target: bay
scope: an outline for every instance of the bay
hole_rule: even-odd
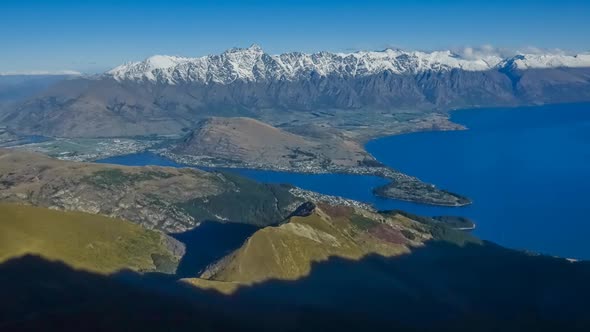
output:
[[[227,169],[258,181],[272,183],[290,183],[302,188],[370,203],[379,209],[401,209],[420,215],[457,215],[469,217],[477,223],[475,235],[508,247],[573,258],[590,259],[590,183],[590,104],[569,104],[532,107],[460,110],[452,113],[451,120],[470,128],[464,131],[425,132],[386,137],[371,141],[365,146],[377,159],[387,165],[448,190],[470,197],[474,204],[464,207],[438,207],[380,198],[372,195],[372,189],[388,181],[372,176],[337,174],[305,174],[244,169]],[[127,165],[156,165],[178,167],[184,166],[147,152],[104,159],[99,161]]]

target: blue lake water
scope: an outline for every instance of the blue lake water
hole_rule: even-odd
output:
[[[388,182],[378,177],[334,174],[315,175],[242,169],[232,170],[242,175],[264,182],[290,183],[303,188],[327,194],[336,195],[371,203],[380,209],[403,209],[413,213],[425,215],[460,215],[469,217],[477,223],[475,234],[482,238],[510,247],[575,258],[590,259],[590,136],[590,104],[570,104],[522,108],[462,110],[453,112],[452,120],[467,126],[469,130],[464,131],[416,133],[382,138],[369,142],[365,148],[379,160],[392,167],[448,190],[470,197],[474,202],[471,206],[457,208],[429,206],[379,198],[372,195],[372,188]],[[157,165],[178,167],[183,166],[149,153],[141,153],[105,159],[100,162],[128,165]]]

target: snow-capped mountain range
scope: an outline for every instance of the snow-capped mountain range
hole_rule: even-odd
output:
[[[338,53],[322,52],[311,54],[295,52],[276,55],[268,55],[257,44],[247,48],[233,48],[218,55],[212,55],[195,58],[157,55],[140,62],[129,63],[116,67],[103,75],[121,81],[149,81],[167,84],[188,83],[211,83],[228,84],[236,81],[255,82],[273,80],[283,80],[294,81],[311,75],[345,77],[359,77],[377,74],[387,71],[396,74],[415,74],[432,71],[438,72],[456,69],[467,71],[482,71],[505,68],[520,69],[569,67],[590,67],[590,53],[574,55],[552,54],[519,54],[508,58],[492,55],[465,58],[450,51],[440,51],[428,52],[395,50],[389,49],[382,51],[363,51],[352,53]]]
[[[144,61],[126,64],[100,75],[74,77],[61,80],[12,107],[0,120],[16,131],[32,135],[71,137],[139,136],[152,134],[175,135],[195,126],[198,120],[208,116],[247,116],[278,125],[292,120],[302,127],[323,121],[348,123],[349,117],[362,119],[364,115],[398,112],[429,113],[461,108],[510,106],[582,102],[590,102],[590,54],[568,55],[547,53],[541,54],[520,54],[504,58],[487,51],[455,53],[448,51],[427,52],[390,50],[375,52],[335,53],[322,52],[313,54],[295,53],[269,55],[256,46],[243,49],[234,48],[217,55],[194,58],[166,56],[153,56]],[[322,115],[316,110],[327,110],[330,115]]]

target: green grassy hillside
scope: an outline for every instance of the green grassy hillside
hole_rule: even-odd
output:
[[[246,241],[242,247],[220,261],[203,274],[200,279],[188,279],[187,282],[203,288],[215,288],[226,293],[234,291],[237,287],[235,283],[248,284],[260,282],[271,279],[296,280],[311,274],[312,263],[325,261],[332,257],[338,257],[355,260],[359,260],[368,255],[373,254],[389,257],[409,252],[411,247],[420,245],[426,240],[430,238],[430,234],[421,230],[421,226],[416,222],[400,214],[385,216],[367,211],[340,206],[321,205],[306,217],[293,217],[285,224],[275,227],[267,227],[258,231]]]
[[[76,212],[65,212],[23,205],[0,203],[0,262],[26,254],[36,254],[48,259],[62,261],[76,268],[103,273],[109,273],[124,269],[131,269],[137,271],[156,271],[171,272],[176,268],[179,259],[166,248],[164,235],[158,232],[147,230],[138,225],[123,220]]]

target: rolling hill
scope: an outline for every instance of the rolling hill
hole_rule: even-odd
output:
[[[84,213],[59,211],[24,205],[0,203],[0,264],[10,259],[29,254],[39,255],[46,259],[60,261],[78,269],[102,273],[113,273],[123,269],[145,272],[156,271],[170,273],[174,273],[180,259],[185,252],[182,244],[160,232],[147,230],[138,225],[122,220]]]
[[[262,226],[279,223],[296,209],[304,201],[290,194],[290,186],[263,184],[231,174],[208,172],[190,168],[144,167],[130,167],[102,164],[67,162],[50,158],[39,154],[0,149],[0,201],[23,203],[60,210],[78,211],[125,219],[139,224],[146,228],[172,232],[182,232],[198,226],[204,220],[245,223]]]
[[[181,144],[171,151],[177,154],[203,156],[219,159],[227,162],[248,165],[266,165],[278,168],[289,168],[302,163],[308,163],[314,165],[323,163],[334,164],[340,166],[356,166],[366,160],[375,160],[357,143],[339,136],[330,136],[321,138],[307,137],[291,133],[272,126],[252,118],[236,117],[222,118],[214,117],[201,121],[191,132]]]
[[[335,258],[357,261],[371,255],[378,255],[384,257],[393,257],[405,254],[411,254],[412,249],[423,246],[431,239],[443,240],[460,244],[472,243],[479,244],[479,240],[465,233],[452,230],[443,224],[427,218],[421,218],[398,212],[375,213],[362,209],[321,203],[306,215],[292,217],[281,226],[267,227],[259,230],[246,240],[242,247],[209,267],[199,278],[188,278],[186,282],[205,288],[214,288],[226,293],[235,292],[241,286],[272,280],[298,280],[311,274],[313,265]]]
[[[122,268],[145,272],[168,271],[181,254],[176,246],[169,247],[162,233],[147,231],[132,223],[90,214],[3,203],[0,207],[0,276],[0,292],[3,296],[0,313],[2,327],[12,331],[29,330],[127,330],[142,327],[147,330],[194,329],[213,330],[300,331],[361,330],[442,331],[503,330],[585,330],[589,325],[584,304],[590,292],[587,281],[590,271],[588,264],[507,249],[479,240],[467,233],[452,229],[446,222],[395,211],[375,213],[362,208],[306,203],[305,207],[282,223],[255,230],[235,251],[215,261],[198,277],[125,272],[104,276],[81,270],[110,273]],[[122,181],[153,181],[137,177],[156,168],[121,168],[121,173],[93,177],[93,186],[111,186]],[[50,186],[42,170],[29,177],[12,169],[1,173],[4,199],[14,199],[27,191],[6,195],[6,180],[19,181],[34,190],[34,183]],[[94,172],[90,164],[63,163],[76,184],[76,167]],[[44,163],[34,163],[30,156],[20,156],[31,164],[22,163],[22,168],[47,168],[53,160],[43,157]],[[224,198],[213,204],[233,210]],[[266,199],[264,195],[254,197],[246,206]],[[223,242],[221,231],[209,241]],[[42,257],[32,257],[26,253],[33,253]]]

